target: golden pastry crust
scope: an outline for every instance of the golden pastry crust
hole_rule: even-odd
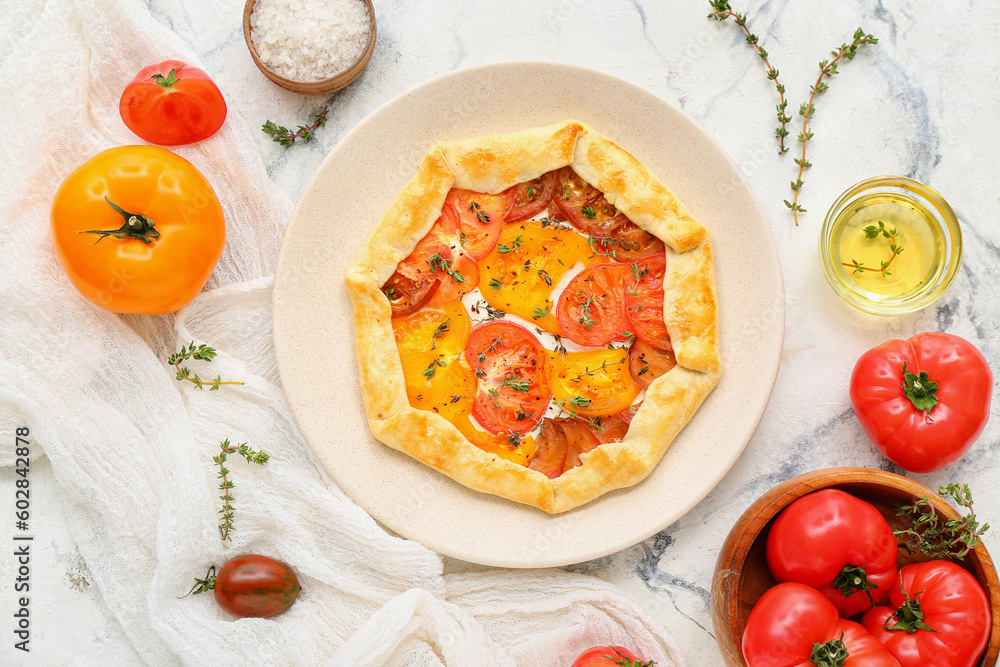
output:
[[[361,386],[370,427],[376,439],[441,471],[471,489],[497,495],[553,513],[571,510],[608,492],[636,484],[651,472],[679,431],[686,424],[719,380],[718,315],[711,244],[707,231],[645,167],[624,150],[580,122],[566,121],[555,125],[438,144],[431,148],[416,174],[390,208],[347,272],[346,283],[353,304]],[[482,450],[468,441],[455,426],[436,413],[412,408],[407,398],[403,372],[391,322],[391,309],[380,288],[436,221],[450,187],[457,187],[493,194],[567,165],[604,193],[606,199],[639,226],[663,240],[667,248],[664,280],[664,317],[679,364],[652,383],[622,442],[605,444],[580,456],[582,464],[554,479]]]

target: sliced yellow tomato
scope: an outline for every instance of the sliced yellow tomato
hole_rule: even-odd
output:
[[[553,289],[567,272],[580,262],[587,267],[602,260],[587,243],[587,239],[563,223],[548,223],[544,225],[539,221],[507,223],[501,232],[496,245],[479,263],[479,288],[483,296],[493,307],[518,316],[550,332],[560,333],[556,319]]]
[[[514,440],[503,435],[495,435],[479,429],[472,424],[471,412],[458,418],[454,423],[460,432],[473,444],[483,450],[515,463],[526,466],[533,456],[535,451],[534,437],[530,436],[521,437]]]
[[[469,339],[471,328],[470,318],[462,302],[456,301],[438,307],[426,308],[406,316],[393,318],[392,323],[403,369],[407,393],[411,406],[438,413],[453,423],[462,415],[470,413],[476,390],[475,374],[465,360],[464,351]]]
[[[586,417],[606,416],[621,412],[630,406],[640,393],[641,387],[633,380],[629,371],[629,358],[627,349],[616,348],[612,350],[561,353],[548,351],[549,361],[546,367],[553,402],[567,410]]]
[[[513,442],[503,435],[493,435],[473,426],[471,412],[476,390],[475,374],[466,361],[464,352],[470,337],[471,323],[464,305],[458,300],[439,307],[427,308],[406,316],[393,318],[392,323],[403,369],[408,399],[412,407],[436,412],[456,426],[463,435],[479,448],[521,465],[526,465],[534,453],[534,441],[529,435]]]

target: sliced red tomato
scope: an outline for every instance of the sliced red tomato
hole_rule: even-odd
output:
[[[630,265],[632,274],[625,292],[626,309],[631,328],[639,338],[659,348],[666,350],[672,349],[670,338],[664,320],[664,294],[662,286],[665,269],[665,254],[655,254]]]
[[[618,213],[616,209],[608,203],[600,191],[583,180],[572,168],[567,166],[559,170],[556,176],[557,182],[553,201],[559,210],[570,223],[586,234],[599,238],[610,236],[612,231],[627,220],[625,216]]]
[[[460,299],[478,285],[479,275],[478,265],[472,258],[464,254],[458,253],[453,260],[446,259],[442,254],[434,255],[428,258],[428,266],[432,267],[439,284],[436,290],[432,292],[427,302],[428,305],[437,305],[451,302]]]
[[[459,299],[465,294],[475,289],[478,283],[478,268],[475,260],[468,255],[462,245],[462,226],[459,216],[454,207],[446,202],[442,209],[442,214],[425,237],[418,243],[414,251],[404,261],[414,266],[418,266],[420,271],[427,274],[440,284],[427,301],[427,305],[440,305]]]
[[[585,265],[596,263],[599,259],[589,257],[586,240],[568,226],[536,221],[506,224],[492,252],[480,261],[480,292],[493,307],[518,316],[548,331],[560,333],[555,314],[554,285],[559,284],[565,273],[582,261]]]
[[[413,312],[426,303],[430,305],[440,305],[456,300],[476,287],[478,280],[478,269],[473,260],[465,255],[460,244],[460,222],[453,206],[445,204],[441,215],[428,232],[417,244],[413,251],[399,263],[396,271],[382,287],[382,291],[390,302],[393,316],[402,316]]]
[[[612,205],[598,189],[588,184],[569,166],[558,171],[554,202],[565,219],[590,237],[593,249],[596,254],[624,262],[633,261],[664,250],[664,243],[654,235],[640,228]]]
[[[462,251],[474,259],[480,259],[491,251],[494,245],[514,200],[514,193],[509,190],[496,195],[455,188],[447,194],[445,205],[454,207],[460,221],[459,240]]]
[[[568,411],[585,418],[612,415],[626,410],[638,396],[641,390],[640,386],[633,381],[628,371],[628,354],[623,348],[579,352],[548,352],[548,362],[545,369],[553,399],[557,405]]]
[[[625,305],[625,285],[626,275],[632,275],[628,265],[606,263],[588,267],[571,280],[560,296],[557,305],[557,320],[562,333],[578,344],[592,347],[603,346],[614,340],[627,340],[628,322]]]
[[[405,261],[399,264],[397,269],[382,287],[382,291],[390,302],[393,317],[403,316],[414,312],[427,301],[439,282],[426,272],[422,273],[416,268]]]
[[[549,206],[556,188],[556,171],[550,171],[535,179],[514,186],[507,191],[513,196],[513,202],[506,218],[506,222],[513,222],[527,220],[542,212]]]
[[[568,445],[566,436],[560,424],[551,419],[545,419],[542,423],[539,437],[535,441],[535,452],[527,467],[540,472],[553,479],[558,477],[563,472],[566,458]]]
[[[475,372],[477,383],[477,391],[472,413],[486,430],[492,433],[521,434],[533,429],[544,414],[551,397],[545,374],[545,356],[543,348],[535,336],[525,328],[511,322],[493,321],[478,325],[472,332],[465,350],[466,360]]]
[[[601,443],[588,425],[575,419],[565,419],[559,420],[567,440],[567,452],[563,472],[581,465],[580,455],[598,447]]]
[[[609,240],[604,242],[609,249],[613,250],[613,256],[617,261],[628,262],[659,253],[664,253],[665,249],[664,242],[654,235],[641,228],[630,220],[626,219],[624,223],[614,229]]]
[[[631,420],[638,409],[639,405],[633,405],[620,412],[612,415],[591,417],[586,422],[600,443],[621,442],[629,429]]]
[[[672,349],[659,349],[638,338],[629,349],[629,369],[631,376],[644,390],[649,388],[653,381],[667,372],[676,365],[676,359]]]

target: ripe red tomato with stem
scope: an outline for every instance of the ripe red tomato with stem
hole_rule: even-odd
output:
[[[869,633],[876,637],[903,667],[922,667],[929,664],[938,667],[974,667],[986,646],[991,628],[991,612],[988,598],[976,579],[966,570],[953,562],[937,560],[907,565],[900,569],[896,585],[888,591],[888,605],[878,606],[865,613],[862,623]]]
[[[749,667],[810,667],[818,665],[825,667],[900,667],[894,658],[856,623],[840,619],[836,608],[828,599],[812,587],[792,582],[781,583],[765,592],[751,611],[745,627],[742,642],[743,655]]]
[[[578,656],[570,667],[653,667],[655,663],[651,661],[645,661],[633,654],[630,650],[623,647],[606,645],[589,648]]]
[[[535,428],[548,406],[551,396],[544,370],[546,355],[537,338],[525,328],[511,322],[492,321],[480,325],[472,330],[465,352],[467,362],[476,374],[477,392],[472,411],[474,416],[487,431],[496,434],[521,434]]]
[[[897,543],[892,529],[878,510],[872,505],[838,489],[823,489],[801,497],[793,502],[778,515],[768,535],[766,552],[769,569],[778,582],[792,581],[816,588],[836,606],[841,616],[849,617],[869,609],[883,599],[895,580],[896,572]]]
[[[197,594],[213,589],[216,602],[227,613],[240,618],[252,617],[267,618],[280,614],[292,605],[301,589],[296,575],[288,565],[281,561],[263,555],[247,554],[229,560],[216,572],[213,565],[204,579],[197,579],[189,594]]]
[[[142,69],[126,87],[120,99],[119,110],[123,121],[138,137],[155,144],[169,146],[193,143],[210,137],[220,129],[227,115],[227,106],[219,88],[204,71],[176,60],[169,60]]]
[[[953,334],[930,332],[917,335],[907,340],[891,340],[865,353],[856,363],[850,381],[850,398],[858,418],[866,433],[883,455],[906,470],[919,473],[933,472],[956,462],[965,454],[982,432],[989,417],[993,385],[993,377],[985,357],[972,343]]]

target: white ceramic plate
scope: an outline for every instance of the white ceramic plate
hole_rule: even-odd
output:
[[[608,555],[646,539],[680,518],[711,491],[740,456],[762,416],[774,384],[782,347],[785,303],[779,262],[768,224],[750,188],[722,149],[684,114],[648,92],[604,73],[569,65],[523,62],[483,66],[443,75],[393,99],[365,119],[332,150],[304,190],[290,220],[276,270],[273,317],[274,337],[281,380],[304,437],[340,488],[387,528],[445,555],[472,562],[503,567],[557,567]],[[711,232],[715,251],[723,365],[722,380],[647,479],[633,487],[610,493],[576,510],[555,516],[500,498],[471,491],[429,467],[376,441],[367,426],[358,380],[351,304],[343,282],[347,267],[434,142],[516,130],[553,123],[569,118],[586,122],[630,152],[663,181]]]

